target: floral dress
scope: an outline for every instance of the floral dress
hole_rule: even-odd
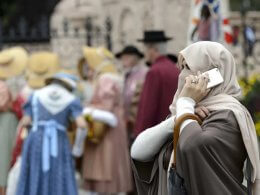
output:
[[[69,119],[78,117],[82,112],[82,108],[78,99],[76,98],[61,111],[55,114],[51,114],[40,101],[37,101],[37,97],[33,95],[24,106],[25,115],[31,116],[33,121],[33,125],[23,147],[21,172],[16,193],[18,195],[77,195],[77,189],[74,172],[74,165],[71,153],[71,148],[66,133],[67,127],[69,123]]]

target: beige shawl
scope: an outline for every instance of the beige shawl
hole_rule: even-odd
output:
[[[231,53],[222,45],[215,42],[203,41],[192,44],[184,49],[179,53],[181,54],[179,59],[184,58],[191,71],[195,72],[199,71],[204,72],[211,69],[216,67],[219,68],[220,72],[224,79],[223,83],[213,88],[205,99],[198,103],[198,106],[203,105],[211,111],[221,110],[225,109],[229,109],[233,111],[236,118],[240,127],[241,132],[246,149],[253,167],[252,172],[252,181],[254,184],[253,188],[255,193],[254,194],[260,193],[260,158],[259,153],[258,142],[255,127],[252,119],[249,113],[245,107],[236,99],[241,95],[241,90],[237,80],[236,73],[236,69],[234,59]],[[180,74],[179,80],[180,84],[174,98],[170,109],[173,115],[175,115],[176,111],[175,107],[177,99],[181,89],[184,82]]]

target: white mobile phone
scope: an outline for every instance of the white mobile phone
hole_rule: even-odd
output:
[[[214,87],[222,83],[223,83],[224,80],[218,68],[213,68],[215,69],[212,69],[208,71],[203,73],[204,74],[208,73],[209,79],[208,86],[207,84],[207,89]]]

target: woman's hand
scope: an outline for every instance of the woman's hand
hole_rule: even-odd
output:
[[[21,120],[19,124],[20,127],[23,128],[28,128],[26,127],[32,124],[32,120],[31,117],[28,116],[24,116]]]
[[[187,77],[186,77],[184,86],[179,96],[180,97],[189,97],[193,99],[197,104],[199,102],[208,94],[209,90],[208,88],[207,90],[208,79],[208,75],[201,75],[199,72],[198,76],[191,75]]]
[[[209,111],[206,107],[202,106],[200,106],[198,107],[195,108],[195,113],[198,117],[199,115],[199,118],[203,121],[208,115],[209,117],[210,112]]]
[[[80,117],[77,117],[75,122],[76,122],[77,129],[78,128],[86,129],[88,126],[87,127],[87,123],[83,116],[78,116]]]

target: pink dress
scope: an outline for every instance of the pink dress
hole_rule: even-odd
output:
[[[130,164],[130,158],[128,146],[128,139],[125,124],[123,119],[124,115],[121,90],[117,83],[112,79],[101,76],[96,87],[91,105],[93,107],[109,111],[116,115],[118,122],[117,128],[109,128],[101,142],[97,144],[87,142],[84,156],[83,169],[84,188],[87,190],[102,193],[109,193],[128,192],[132,190],[132,176]]]

